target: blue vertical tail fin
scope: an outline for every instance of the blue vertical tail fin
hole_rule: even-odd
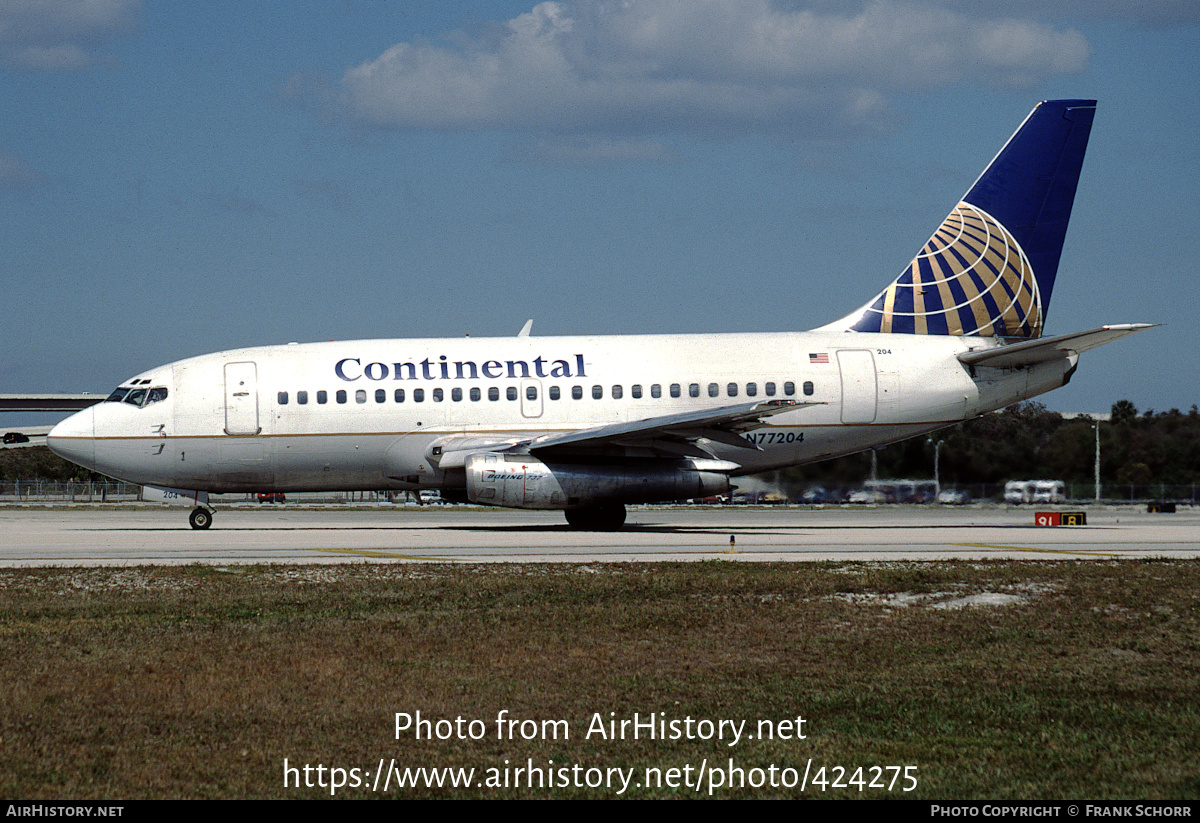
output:
[[[1039,338],[1056,275],[1096,104],[1093,100],[1061,100],[1039,103],[902,274],[865,307],[823,329],[870,332]]]

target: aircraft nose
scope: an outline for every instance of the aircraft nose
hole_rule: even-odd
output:
[[[68,460],[88,468],[93,468],[95,464],[95,440],[94,425],[95,417],[94,408],[87,408],[67,418],[54,426],[47,436],[47,444],[54,453]]]

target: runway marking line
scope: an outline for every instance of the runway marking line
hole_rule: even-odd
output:
[[[402,554],[377,550],[364,550],[319,548],[311,550],[321,552],[354,555],[366,557],[440,562],[461,562],[464,558],[452,558],[433,556]]]
[[[952,543],[948,545],[968,547],[975,547],[1039,553],[1068,554],[1104,557],[1120,557],[1125,556],[1118,553],[1084,550],[1050,549],[1030,547],[975,543]]]

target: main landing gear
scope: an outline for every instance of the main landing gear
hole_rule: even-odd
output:
[[[626,519],[626,510],[622,503],[595,507],[571,509],[564,511],[567,521],[571,528],[576,530],[599,531],[616,531],[621,529]]]
[[[207,508],[198,506],[192,510],[188,519],[192,529],[201,530],[207,529],[211,526],[213,518],[213,512]]]

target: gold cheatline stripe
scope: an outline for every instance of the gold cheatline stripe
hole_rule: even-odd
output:
[[[302,433],[238,436],[226,435],[172,435],[166,438],[158,435],[116,436],[98,438],[88,437],[64,437],[63,440],[112,440],[135,441],[144,440],[158,442],[169,440],[181,441],[192,440],[272,439],[319,437],[376,437],[434,434],[439,436],[504,434],[513,436],[538,435],[548,432],[575,432],[579,429],[567,428],[549,428],[523,432],[503,429],[489,430],[462,430],[398,432]],[[946,425],[962,422],[960,418],[863,424],[821,423],[806,423],[801,425],[763,424],[754,429],[769,428],[841,428],[849,425],[886,428],[899,426]]]

